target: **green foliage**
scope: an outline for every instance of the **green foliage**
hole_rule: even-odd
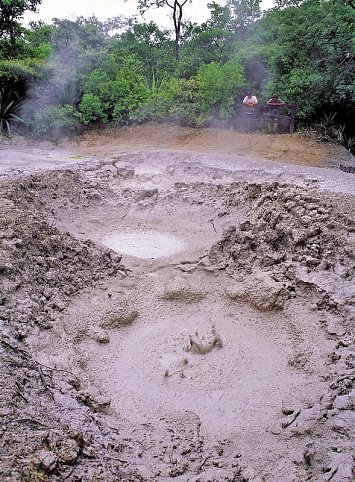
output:
[[[45,60],[49,59],[52,55],[53,53],[53,49],[51,45],[48,43],[44,42],[38,45],[38,46],[33,53],[33,57],[38,59],[41,60]]]
[[[16,92],[9,90],[5,88],[0,88],[0,133],[9,136],[11,136],[13,126],[19,123],[25,123],[24,119],[20,116],[21,110],[24,104],[25,100],[20,98]]]
[[[239,61],[235,60],[221,65],[213,62],[207,65],[201,66],[198,73],[199,99],[201,110],[206,114],[223,118],[229,117],[233,111],[235,98],[240,95],[242,90],[245,86],[244,71]]]
[[[149,93],[144,76],[143,77],[141,63],[133,56],[128,56],[117,62],[112,53],[103,64],[101,68],[94,71],[88,77],[85,83],[84,88],[85,93],[90,93],[96,96],[105,107],[106,113],[110,119],[116,120],[120,118],[120,110],[127,109],[131,114],[136,111],[144,104],[148,97]]]
[[[245,37],[246,28],[251,24],[257,20],[261,16],[261,12],[260,8],[261,0],[227,0],[227,4],[230,9],[232,14],[231,23],[233,28],[241,37]]]
[[[234,48],[232,42],[234,35],[231,24],[231,10],[226,6],[223,7],[214,2],[208,5],[210,12],[211,18],[199,26],[195,24],[191,24],[185,28],[186,32],[184,37],[185,41],[181,49],[180,62],[178,69],[182,76],[196,75],[199,68],[202,64],[207,64],[213,62],[223,63],[229,60],[233,56]]]
[[[163,81],[155,95],[150,97],[148,101],[138,113],[139,119],[143,120],[145,119],[164,120],[176,122],[182,125],[201,126],[207,122],[207,116],[201,110],[199,102],[199,86],[197,78],[185,79],[171,78]]]
[[[35,113],[32,126],[35,134],[43,134],[55,129],[65,132],[74,130],[80,123],[77,113],[72,106],[48,106],[41,109]]]
[[[331,141],[335,141],[343,146],[355,155],[355,136],[349,137],[346,132],[346,126],[337,122],[337,113],[330,114],[324,113],[320,120],[320,122],[315,125],[315,127],[318,139],[327,142]]]
[[[324,113],[341,121],[328,128],[328,135],[353,149],[355,105],[355,12],[348,0],[278,0],[275,8],[261,14],[260,0],[226,0],[224,7],[213,1],[208,5],[211,17],[200,25],[182,20],[182,9],[186,4],[185,0],[168,2],[164,0],[138,0],[141,10],[154,6],[167,8],[176,20],[171,31],[159,28],[155,22],[141,23],[135,18],[128,19],[114,18],[102,23],[94,17],[71,20],[54,19],[52,26],[38,21],[25,30],[19,23],[24,10],[35,8],[40,0],[0,0],[0,9],[4,14],[0,21],[0,86],[7,86],[31,97],[26,113],[34,115],[36,132],[44,132],[48,129],[73,128],[79,121],[86,124],[120,120],[124,111],[129,111],[130,120],[162,119],[196,126],[205,125],[215,118],[225,118],[233,115],[234,101],[241,101],[246,87],[255,89],[261,104],[276,92],[287,102],[297,102],[299,126],[320,126]],[[38,112],[38,104],[45,108]]]
[[[41,2],[41,0],[0,0],[0,51],[2,51],[3,57],[9,59],[15,57],[19,50],[18,45],[18,41],[22,34],[23,30],[19,22],[26,10],[35,11],[37,7]]]
[[[172,15],[174,30],[174,43],[175,57],[176,61],[179,61],[180,51],[180,42],[182,34],[183,24],[182,17],[183,19],[183,10],[188,0],[138,0],[138,6],[141,12],[143,13],[148,9],[154,6],[158,8],[168,6],[172,11]],[[189,0],[191,4],[192,1],[193,0]]]
[[[301,119],[309,123],[317,119],[320,112],[335,110],[349,116],[349,111],[353,109],[355,98],[355,66],[352,59],[355,53],[354,34],[355,12],[344,5],[343,1],[335,0],[320,2],[309,0],[297,7],[291,7],[281,10],[275,9],[263,18],[255,31],[255,39],[260,45],[269,44],[269,49],[262,52],[269,69],[271,82],[274,89],[287,99],[297,101],[299,108],[298,114]]]
[[[106,112],[108,110],[108,106],[100,100],[98,96],[92,93],[85,93],[81,101],[79,106],[80,116],[80,120],[86,125],[97,122],[106,123],[108,118]]]
[[[25,59],[0,60],[0,84],[9,86],[29,84],[42,77],[44,73],[45,63],[41,60],[28,58]]]
[[[55,104],[63,107],[69,105],[75,107],[77,106],[82,96],[82,92],[77,81],[69,81],[61,85],[50,85],[50,100]]]
[[[206,121],[206,117],[201,110],[199,102],[199,85],[197,79],[191,78],[193,79],[174,79],[169,83],[167,92],[165,94],[165,99],[170,99],[168,111],[168,115],[170,119],[183,125],[198,126],[204,125]]]
[[[119,39],[113,39],[110,43],[110,52],[117,58],[124,57],[130,54],[140,61],[142,69],[142,73],[149,78],[153,73],[157,73],[160,77],[164,74],[172,74],[175,68],[176,63],[173,54],[172,43],[168,30],[161,30],[154,22],[146,23],[134,23],[129,26],[128,30],[121,35]]]

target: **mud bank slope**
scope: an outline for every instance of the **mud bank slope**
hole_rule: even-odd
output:
[[[336,170],[296,167],[233,155],[153,150],[112,154],[52,171],[5,176],[0,186],[1,232],[1,425],[1,480],[166,481],[353,481],[354,405],[354,292],[355,204],[353,176]]]

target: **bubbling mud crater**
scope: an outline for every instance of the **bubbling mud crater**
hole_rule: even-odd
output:
[[[242,166],[237,173],[230,157],[215,171],[210,157],[207,165],[196,157],[193,171],[183,156],[169,152],[157,160],[154,154],[131,154],[132,169],[120,169],[116,159],[10,180],[2,190],[1,213],[4,295],[1,300],[6,328],[5,352],[14,358],[5,371],[10,389],[5,393],[12,412],[0,412],[12,422],[18,417],[15,434],[5,433],[5,447],[14,447],[8,467],[23,451],[34,454],[34,465],[55,481],[96,480],[165,482],[174,478],[183,482],[240,482],[326,480],[351,481],[351,415],[354,404],[352,340],[354,268],[353,249],[354,236],[353,197],[335,191],[330,195],[299,177],[281,183],[277,173],[269,172],[266,180],[263,166],[246,176]],[[154,163],[154,174],[161,172],[167,182],[152,190],[150,174],[142,165]],[[13,382],[13,366],[21,366],[21,378]]]
[[[280,414],[283,405],[294,406],[310,402],[317,392],[320,397],[323,385],[317,385],[317,378],[303,372],[294,370],[290,364],[295,348],[287,326],[282,326],[282,316],[269,314],[261,315],[257,311],[240,304],[231,303],[226,299],[209,295],[187,302],[171,299],[160,304],[144,290],[146,297],[138,318],[130,325],[110,332],[110,344],[100,345],[90,342],[84,342],[81,347],[82,351],[91,354],[88,361],[89,372],[111,399],[111,407],[132,425],[156,421],[163,415],[167,416],[171,411],[183,415],[187,410],[196,413],[201,420],[201,429],[208,439],[238,436],[239,444],[246,444],[249,438],[264,439],[265,431]],[[200,286],[207,282],[203,278],[194,276],[195,283]],[[152,284],[149,293],[155,293]]]

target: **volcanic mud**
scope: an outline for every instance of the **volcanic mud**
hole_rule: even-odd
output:
[[[355,194],[353,174],[333,169],[289,165],[221,153],[150,149],[117,153],[50,169],[5,172],[0,185],[1,374],[0,417],[1,427],[1,479],[7,481],[189,481],[193,482],[252,481],[351,481],[354,477],[354,350]]]

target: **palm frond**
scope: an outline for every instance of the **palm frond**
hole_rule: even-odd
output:
[[[19,114],[26,100],[22,98],[16,92],[9,89],[2,87],[4,88],[0,88],[0,133],[11,137],[12,133],[12,124],[16,124],[18,122],[23,123],[27,123]]]

